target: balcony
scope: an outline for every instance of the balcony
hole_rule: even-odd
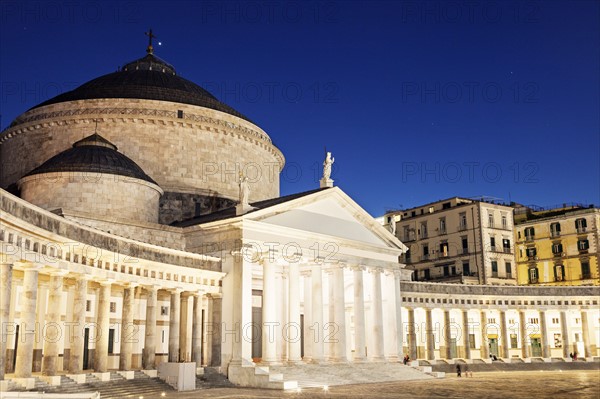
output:
[[[497,247],[495,246],[491,246],[490,249],[491,252],[497,252]]]
[[[535,235],[525,235],[525,241],[531,241],[535,240]]]
[[[587,229],[587,227],[585,226],[580,226],[575,230],[577,230],[577,234],[581,234],[586,233]]]
[[[462,248],[462,254],[465,255],[469,254],[469,249],[467,248]]]
[[[537,284],[539,281],[539,279],[537,278],[530,278],[529,280],[529,284]]]
[[[557,238],[561,236],[561,232],[559,231],[551,231],[550,236],[551,234],[551,238]]]
[[[537,255],[529,255],[527,256],[528,260],[529,261],[537,261],[539,259]]]
[[[467,230],[467,225],[459,225],[458,227],[458,231],[462,231]]]
[[[503,253],[508,254],[512,254],[511,248],[509,247],[503,247]]]
[[[580,280],[591,279],[592,279],[592,277],[591,273],[584,273],[580,275]]]
[[[420,237],[421,239],[425,239],[428,238],[428,233],[426,232],[422,232],[421,234],[420,232]]]
[[[492,273],[491,277],[494,278],[498,278],[498,272],[492,272]]]
[[[425,254],[421,256],[421,260],[429,260],[429,254]]]

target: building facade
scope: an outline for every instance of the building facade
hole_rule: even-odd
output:
[[[599,261],[599,237],[600,209],[592,207],[585,208],[577,207],[536,211],[531,211],[526,213],[515,227],[515,239],[517,247],[518,284],[523,285],[600,285]]]
[[[464,358],[486,357],[492,337],[506,350],[513,319],[539,326],[542,348],[559,327],[561,336],[541,356],[558,356],[563,348],[582,343],[585,356],[598,356],[598,287],[525,287],[491,287],[514,284],[511,208],[457,197],[391,215],[398,237],[375,220],[339,188],[333,186],[325,170],[322,188],[279,198],[279,172],[285,160],[263,130],[198,86],[176,75],[173,67],[154,56],[150,45],[147,56],[124,66],[120,71],[100,77],[25,112],[0,134],[0,162],[3,166],[0,193],[0,390],[6,377],[32,388],[36,377],[57,385],[65,373],[77,381],[85,381],[85,373],[94,372],[98,378],[109,379],[111,369],[130,379],[138,369],[152,376],[163,362],[193,362],[198,366],[214,366],[238,385],[284,389],[295,386],[283,376],[271,376],[269,366],[308,364],[398,363],[408,351],[413,359]],[[444,330],[458,319],[471,330],[471,318],[483,324],[500,324],[499,333],[480,326],[462,349],[457,335],[444,342],[432,327],[444,319]],[[518,355],[528,359],[531,334],[519,327],[517,347],[511,347],[507,357]],[[411,282],[411,275],[432,280],[438,276],[477,285],[451,285]],[[547,309],[546,318],[534,312]],[[422,342],[414,335],[424,331]]]
[[[410,270],[414,271],[413,277],[414,281],[425,281],[452,282],[468,284],[492,284],[497,285],[516,284],[516,267],[514,255],[513,226],[512,207],[463,198],[455,197],[404,210],[387,213],[383,219],[388,224],[395,220],[395,234],[409,249],[403,256],[402,260]]]

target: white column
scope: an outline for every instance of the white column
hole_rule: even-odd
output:
[[[277,287],[276,295],[276,319],[275,336],[277,360],[280,363],[287,361],[288,352],[287,343],[283,338],[283,327],[287,324],[288,314],[287,316],[288,308],[287,280],[288,278],[286,272],[282,267],[277,266],[276,277],[276,289]]]
[[[95,356],[94,369],[98,372],[106,372],[108,369],[108,355],[109,339],[110,313],[111,285],[111,281],[104,281],[99,282],[100,286],[98,293],[97,318],[97,323],[96,344],[94,358]]]
[[[546,311],[540,309],[539,313],[540,323],[540,328],[542,344],[542,358],[551,358],[551,354],[549,342],[549,336],[548,332],[547,323]]]
[[[289,317],[283,336],[289,344],[288,362],[293,363],[299,363],[301,360],[301,330],[300,307],[300,278],[299,265],[297,262],[289,263],[289,276],[288,280],[289,284],[288,293]]]
[[[366,343],[365,320],[364,289],[363,272],[364,268],[360,266],[353,267],[354,287],[354,322],[355,346],[354,361],[358,362],[366,360]]]
[[[463,330],[463,343],[464,349],[465,359],[471,359],[470,337],[470,333],[471,331],[468,316],[468,310],[463,310],[462,312]]]
[[[394,271],[394,283],[395,305],[395,316],[396,326],[395,326],[397,350],[397,355],[398,361],[404,357],[403,349],[404,335],[403,331],[402,310],[402,295],[400,286],[401,276],[401,271]]]
[[[373,345],[372,351],[368,351],[370,359],[373,361],[381,361],[385,360],[384,355],[383,318],[382,299],[381,270],[377,268],[370,269],[372,280],[372,287],[371,302],[373,326],[372,327],[373,338],[371,341]]]
[[[202,333],[203,329],[202,318],[202,307],[203,297],[202,293],[195,293],[193,301],[193,312],[192,335],[192,361],[197,363],[196,364],[198,368],[202,363]]]
[[[170,306],[169,333],[169,345],[168,362],[179,362],[179,357],[180,343],[179,339],[180,321],[181,289],[175,289],[171,291]]]
[[[323,333],[324,329],[323,322],[323,297],[322,274],[322,268],[320,264],[314,264],[312,267],[311,281],[312,285],[312,331],[308,332],[312,340],[313,354],[312,361],[315,363],[321,363],[324,359],[324,344]]]
[[[304,345],[303,362],[309,362],[312,360],[314,335],[311,329],[312,321],[312,293],[311,270],[304,270],[302,273],[304,289],[304,300],[303,304],[304,310],[304,334],[303,339]]]
[[[444,309],[444,334],[446,350],[446,359],[452,359],[452,352],[451,348],[452,342],[452,335],[451,337],[452,331],[451,326],[450,309]]]
[[[71,335],[67,334],[66,338],[71,340],[70,345],[69,366],[68,371],[73,374],[80,374],[83,370],[84,333],[86,310],[87,291],[88,285],[87,276],[83,275],[75,276],[75,281],[73,307],[73,315],[72,320],[74,324],[74,328]]]
[[[124,288],[123,299],[122,317],[121,324],[119,367],[120,370],[131,370],[133,342],[137,338],[134,334],[135,329],[134,322],[134,311],[135,289],[135,285],[131,284],[129,286]]]
[[[432,309],[425,309],[426,323],[425,330],[426,336],[426,356],[428,360],[435,360],[435,351],[434,334],[432,316]]]
[[[263,261],[263,281],[262,304],[262,349],[261,364],[277,364],[276,329],[276,301],[278,300],[276,297],[275,283],[276,267],[275,262],[267,257]]]
[[[408,324],[409,346],[409,356],[411,360],[417,360],[418,357],[417,342],[416,326],[414,310],[413,308],[408,308]]]
[[[568,316],[566,310],[561,310],[560,315],[561,328],[563,345],[563,357],[567,359],[572,351],[570,341],[568,325]]]
[[[486,311],[482,310],[480,314],[481,334],[481,344],[480,351],[482,359],[489,359],[490,354],[489,349],[487,335],[487,326],[488,324]]]
[[[596,334],[590,334],[590,330],[588,318],[588,310],[581,309],[582,334],[582,337],[584,345],[584,356],[591,359],[596,352],[592,350],[593,344],[591,338]]]
[[[526,317],[526,310],[519,310],[520,324],[520,338],[521,342],[522,356],[524,359],[530,357],[531,353],[529,339],[527,332]],[[489,354],[486,356],[489,357]]]
[[[190,300],[191,296],[189,292],[186,292],[181,294],[180,317],[179,347],[180,349],[179,360],[183,362],[189,362],[191,359],[191,341],[190,326],[191,328],[190,319]]]
[[[12,283],[12,274],[13,264],[7,263],[0,263],[0,380],[4,380],[6,368],[6,362],[7,340],[5,336],[5,326],[8,325],[10,312],[10,303]]]
[[[343,265],[338,265],[333,267],[332,279],[333,285],[333,291],[334,321],[337,332],[334,336],[334,347],[333,358],[335,362],[347,362],[346,339],[346,333],[345,302],[344,279],[344,272]]]
[[[38,267],[27,265],[24,268],[23,290],[21,298],[20,320],[21,324],[21,329],[19,335],[19,343],[16,356],[15,375],[16,378],[28,378],[32,376],[33,356],[34,343],[36,333],[35,329],[36,311],[38,284]]]
[[[142,367],[149,370],[155,368],[156,338],[157,302],[158,291],[159,287],[157,285],[153,285],[146,288],[147,297],[146,308],[145,333],[143,355],[142,363],[143,363]]]
[[[509,341],[508,336],[508,332],[506,316],[506,310],[499,310],[500,322],[500,331],[501,337],[502,353],[502,357],[506,359],[510,359]]]

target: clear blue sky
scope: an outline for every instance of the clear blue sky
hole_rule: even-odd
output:
[[[3,0],[0,4],[0,65],[2,130],[19,114],[46,99],[106,73],[145,54],[145,31],[151,26],[161,43],[155,54],[174,65],[178,74],[208,89],[221,100],[248,116],[268,133],[287,158],[288,165],[281,178],[282,195],[317,188],[316,176],[326,146],[336,159],[333,177],[337,184],[373,215],[381,215],[387,208],[405,208],[453,196],[489,196],[527,204],[550,205],[572,201],[600,204],[600,6],[598,1],[434,1],[230,2],[212,1],[32,2]]]

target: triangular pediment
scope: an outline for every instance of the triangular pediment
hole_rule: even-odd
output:
[[[337,188],[320,192],[270,207],[248,215],[250,219],[266,224],[329,236],[382,247],[405,248],[398,240],[349,197]]]

